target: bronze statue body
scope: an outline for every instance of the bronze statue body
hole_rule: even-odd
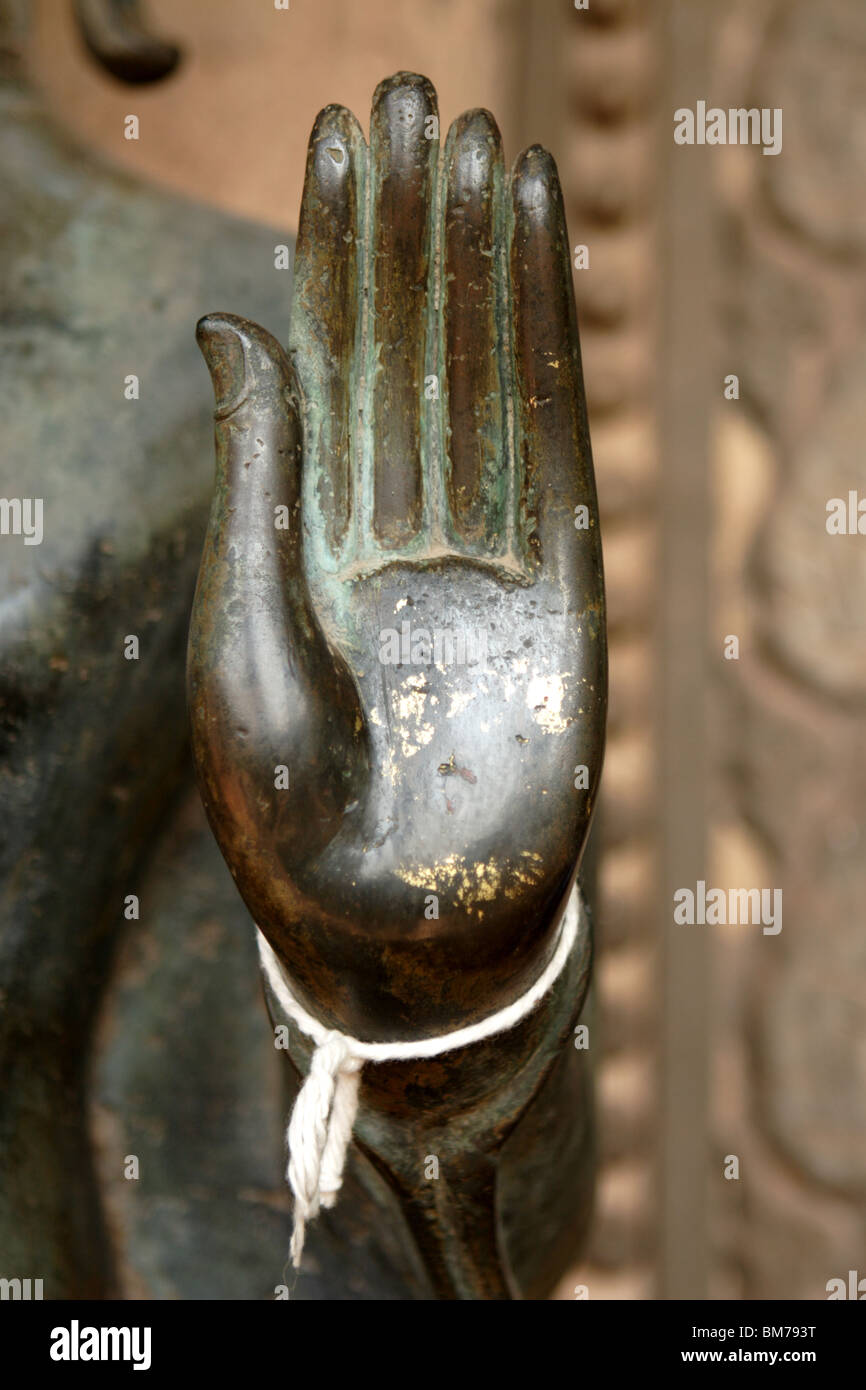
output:
[[[374,98],[369,146],[349,111],[328,106],[313,126],[300,219],[288,353],[262,328],[228,314],[209,314],[197,331],[216,391],[217,480],[189,635],[188,692],[198,781],[212,829],[254,920],[273,948],[300,1003],[326,1027],[368,1043],[433,1038],[481,1020],[522,997],[552,959],[588,832],[602,764],[606,702],[606,647],[601,551],[565,221],[555,164],[538,146],[524,152],[507,178],[497,126],[488,112],[472,111],[455,122],[440,154],[435,93],[426,78],[401,73],[381,84]],[[541,1004],[510,1031],[430,1060],[386,1061],[364,1070],[352,1161],[370,1199],[409,1242],[418,1296],[482,1299],[545,1295],[577,1249],[590,1206],[592,1159],[586,1053],[573,1044],[589,978],[590,933],[585,916],[565,968]],[[310,1043],[290,1025],[290,1053],[300,1074],[309,1066]]]
[[[40,1273],[47,1298],[104,1298],[117,1288],[116,1254],[106,1232],[89,1122],[91,1048],[116,946],[125,929],[124,899],[178,788],[189,779],[183,677],[188,617],[210,494],[209,411],[198,389],[202,367],[187,327],[217,297],[237,297],[263,313],[283,279],[274,266],[274,243],[285,235],[147,187],[89,154],[51,116],[25,74],[26,1],[0,0],[0,340],[6,400],[0,494],[7,502],[44,505],[42,536],[0,536],[0,806],[0,1076],[0,1277]],[[143,36],[135,5],[87,2],[92,47],[122,46],[138,80],[162,76],[170,50]],[[141,660],[123,657],[127,634],[139,637]],[[133,1122],[136,1106],[120,1105],[121,1129]],[[152,995],[146,1026],[152,1029],[161,1001]],[[125,393],[126,374],[135,374],[141,393]]]

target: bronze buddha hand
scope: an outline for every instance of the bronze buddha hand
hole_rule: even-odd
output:
[[[606,653],[601,553],[567,236],[555,164],[541,147],[527,149],[507,178],[498,130],[488,112],[472,111],[454,122],[440,156],[435,93],[426,78],[400,73],[378,87],[368,147],[352,114],[334,105],[321,112],[312,132],[299,226],[289,352],[260,327],[226,314],[208,315],[197,329],[216,395],[217,482],[189,634],[188,691],[196,768],[211,826],[251,914],[276,951],[303,1005],[325,1023],[366,1040],[427,1037],[469,1024],[520,997],[549,960],[589,827],[602,762],[606,700]]]

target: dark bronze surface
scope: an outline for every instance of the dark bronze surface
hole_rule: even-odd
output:
[[[542,148],[527,150],[506,179],[498,129],[488,112],[470,112],[453,125],[440,160],[435,94],[427,79],[399,73],[377,89],[368,149],[352,114],[328,106],[313,126],[299,228],[289,351],[258,326],[230,314],[210,314],[197,328],[216,394],[216,487],[192,617],[187,678],[195,762],[208,819],[247,906],[285,964],[300,1000],[323,1021],[368,1041],[439,1035],[490,1014],[524,993],[549,960],[589,828],[602,761],[606,699],[606,650],[601,553],[566,228],[555,164]],[[355,1139],[404,1222],[434,1296],[487,1299],[546,1293],[585,1229],[591,1190],[591,1116],[584,1058],[570,1044],[589,981],[588,926],[555,992],[522,1024],[494,1040],[428,1061],[366,1068]],[[437,632],[469,645],[458,660],[417,646]],[[295,1034],[292,1062],[304,1074],[310,1046]],[[427,1180],[427,1155],[441,1160],[442,1180]],[[544,1153],[558,1149],[560,1166],[545,1168]],[[407,650],[387,646],[406,627]],[[556,1142],[547,1130],[558,1105]]]
[[[105,166],[58,128],[25,78],[21,57],[27,7],[0,0],[0,340],[5,398],[0,497],[44,500],[44,535],[39,546],[5,534],[0,545],[0,1121],[0,1277],[33,1274],[43,1278],[46,1298],[104,1297],[113,1287],[112,1258],[101,1209],[88,1124],[88,1062],[115,943],[124,930],[123,899],[136,890],[134,875],[179,785],[189,778],[183,681],[188,618],[208,506],[210,413],[200,395],[202,366],[187,327],[215,298],[236,297],[263,313],[287,278],[272,267],[274,242],[286,235],[178,199]],[[134,632],[141,642],[140,660],[124,659],[125,636]],[[140,378],[140,400],[124,398],[125,374]]]
[[[180,62],[181,53],[177,46],[153,34],[150,30],[142,10],[141,0],[74,0],[74,9],[80,32],[88,50],[113,77],[130,84],[145,84],[160,80],[170,75]]]
[[[375,98],[369,154],[351,115],[327,107],[313,131],[300,227],[289,355],[261,328],[229,315],[209,315],[199,326],[199,341],[212,373],[217,401],[217,483],[192,620],[188,683],[196,763],[210,821],[250,911],[281,956],[304,1003],[326,1021],[366,1039],[430,1036],[488,1014],[523,993],[547,960],[588,829],[602,757],[606,668],[601,556],[566,233],[555,165],[539,147],[525,152],[506,181],[495,123],[485,112],[464,117],[452,131],[441,166],[424,126],[436,103],[427,80],[402,74],[382,84]],[[420,630],[484,636],[487,664],[391,665],[381,662],[382,631]],[[289,768],[289,790],[274,787],[279,765]],[[573,785],[579,764],[590,769],[587,789]],[[578,505],[588,507],[589,528],[574,526]],[[429,894],[438,896],[438,920],[425,917]],[[277,507],[286,508],[287,529],[273,525]]]

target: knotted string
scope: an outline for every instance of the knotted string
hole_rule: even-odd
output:
[[[317,1215],[320,1206],[333,1206],[341,1184],[345,1158],[357,1111],[362,1060],[350,1054],[347,1037],[333,1030],[313,1054],[309,1072],[300,1090],[290,1118],[287,1134],[289,1156],[287,1177],[295,1197],[294,1228],[291,1245],[292,1264],[299,1266],[307,1222]]]
[[[287,1180],[294,1195],[294,1224],[291,1246],[292,1265],[299,1268],[307,1223],[316,1217],[320,1208],[334,1206],[339,1191],[358,1108],[361,1069],[365,1063],[425,1059],[476,1043],[514,1027],[538,1005],[562,972],[578,937],[584,913],[576,883],[564,911],[557,946],[542,974],[519,999],[477,1023],[437,1037],[405,1042],[367,1043],[327,1027],[308,1013],[294,996],[280,962],[261,931],[256,930],[263,973],[283,1011],[315,1045],[309,1069],[295,1102],[287,1129],[288,1160]]]

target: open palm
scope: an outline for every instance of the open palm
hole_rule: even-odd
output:
[[[249,909],[283,962],[302,1001],[323,1020],[363,1038],[423,1037],[458,1027],[518,997],[546,963],[586,837],[602,760],[606,673],[602,567],[567,238],[555,165],[543,149],[528,149],[506,180],[498,131],[488,112],[470,112],[453,124],[440,160],[434,92],[426,79],[399,73],[375,93],[369,150],[354,117],[341,107],[325,108],[311,136],[298,239],[289,355],[261,328],[229,315],[210,315],[198,327],[216,393],[217,484],[193,612],[188,673],[194,752],[204,801],[214,832]]]

